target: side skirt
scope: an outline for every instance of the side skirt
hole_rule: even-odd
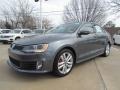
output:
[[[89,57],[83,59],[79,59],[75,62],[77,63],[80,63],[91,59],[99,56],[103,54],[104,53],[104,49],[102,49],[98,52],[94,53]]]

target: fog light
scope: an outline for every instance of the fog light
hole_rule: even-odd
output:
[[[38,61],[36,67],[37,69],[41,69],[42,67],[42,61]]]

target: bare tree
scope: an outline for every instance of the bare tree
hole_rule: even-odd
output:
[[[25,21],[22,22],[22,27],[33,29],[36,27],[36,21],[35,17],[34,17],[29,16],[24,19],[27,21],[23,22]]]
[[[43,24],[43,28],[46,29],[50,29],[52,27],[52,23],[49,19],[45,18],[44,18],[42,22]]]
[[[82,22],[80,21],[89,22],[94,22],[99,24],[103,24],[105,21],[105,15],[106,17],[104,6],[102,5],[104,5],[102,1],[100,0],[71,0],[71,3],[65,7],[64,16],[64,21],[67,22]]]
[[[10,0],[10,2],[8,2],[6,9],[4,5],[4,8],[2,10],[3,14],[3,18],[4,17],[6,22],[10,22],[8,23],[14,28],[28,28],[32,29],[36,27],[38,25],[39,27],[39,23],[40,17],[35,16],[34,13],[35,9],[33,5],[30,4],[30,0],[13,0],[13,2]],[[52,27],[51,21],[49,19],[45,18],[44,18],[42,22],[43,24],[43,28],[48,29],[51,27]]]
[[[23,28],[27,28],[27,25],[31,23],[29,22],[33,21],[31,24],[34,24],[34,20],[32,17],[34,16],[32,16],[34,9],[34,7],[30,5],[30,4],[28,0],[18,0],[19,2],[19,9],[20,13],[19,11],[21,23]]]
[[[9,23],[9,26],[13,27],[10,25],[10,21],[11,17],[8,10],[7,9],[5,10],[1,11],[3,12],[3,16],[5,20],[3,20],[1,21],[5,23],[4,24],[5,28],[9,28],[5,26],[8,26]]]
[[[30,3],[29,0],[14,0],[14,2],[11,1],[7,7],[7,8],[2,9],[3,14],[6,20],[6,22],[10,22],[13,28],[19,28],[17,27],[25,28],[29,28],[27,27],[32,28],[34,25],[35,27],[35,21],[33,20],[35,20],[33,16],[34,8]]]
[[[5,28],[5,21],[1,20],[0,21],[0,28]]]
[[[112,21],[108,21],[104,26],[104,28],[114,28],[115,26],[115,25]]]
[[[111,0],[110,5],[112,9],[112,11],[116,13],[120,12],[120,0]]]

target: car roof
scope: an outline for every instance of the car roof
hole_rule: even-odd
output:
[[[1,30],[12,30],[10,29],[0,29]]]
[[[27,30],[25,29],[29,30],[31,30],[26,28],[26,29],[15,28],[17,29],[13,29],[16,30]]]
[[[16,30],[31,30],[29,29],[21,29],[17,28],[19,29],[13,29]]]
[[[42,29],[34,29],[34,31],[40,30],[41,31],[45,31]]]
[[[88,22],[83,21],[79,22],[67,22],[66,24],[78,23],[79,24],[96,24],[93,22]]]

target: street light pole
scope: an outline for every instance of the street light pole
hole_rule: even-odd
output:
[[[43,20],[42,17],[42,0],[40,0],[40,27],[42,31],[42,25],[43,27],[42,20]]]
[[[35,2],[41,1],[40,2],[40,28],[42,29],[43,24],[42,23],[43,20],[42,15],[42,0],[35,0]],[[49,0],[44,0],[47,1]]]

